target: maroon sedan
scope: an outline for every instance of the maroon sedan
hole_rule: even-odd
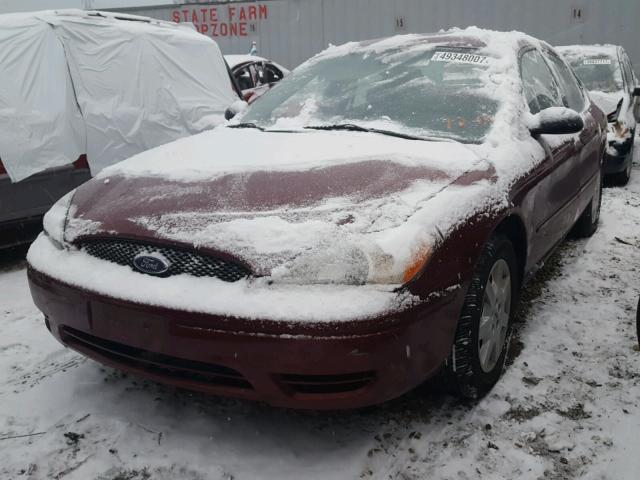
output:
[[[45,231],[29,250],[29,279],[34,302],[44,312],[46,326],[60,342],[102,363],[179,387],[299,408],[349,408],[378,403],[399,396],[440,371],[460,394],[477,398],[496,384],[503,367],[520,287],[570,231],[588,237],[598,228],[606,118],[591,102],[564,61],[547,45],[523,34],[493,32],[472,28],[433,35],[410,35],[331,48],[309,60],[228,125],[145,152],[108,169],[58,202],[45,218]]]

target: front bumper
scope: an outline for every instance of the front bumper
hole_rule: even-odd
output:
[[[632,162],[632,147],[635,135],[631,135],[631,137],[623,142],[611,145],[606,149],[604,157],[604,171],[605,175],[617,174],[626,170],[628,166],[628,162]]]
[[[70,286],[30,268],[28,274],[33,299],[45,316],[47,326],[53,335],[65,345],[104,364],[163,383],[211,394],[263,401],[275,406],[311,409],[333,409],[354,408],[380,403],[405,393],[438,371],[450,351],[462,300],[459,290],[445,293],[435,301],[422,303],[406,311],[378,319],[322,324],[246,320],[138,304],[119,300]]]

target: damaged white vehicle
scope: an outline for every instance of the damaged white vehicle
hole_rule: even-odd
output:
[[[633,149],[637,121],[640,120],[640,89],[628,55],[622,47],[613,45],[574,45],[557,47],[572,67],[578,77],[589,91],[591,97],[607,116],[608,122],[608,139],[604,165],[605,174],[610,176],[617,184],[624,185],[628,182],[632,171]]]

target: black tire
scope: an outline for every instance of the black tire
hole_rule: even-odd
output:
[[[630,179],[632,171],[633,161],[634,144],[632,143],[630,150],[627,155],[626,166],[624,171],[611,176],[611,181],[614,185],[619,186],[623,186],[627,185]],[[631,138],[635,138],[635,134],[634,136]]]
[[[602,199],[603,181],[604,176],[601,170],[600,174],[599,189],[597,195],[597,199],[593,198],[587,206],[584,211],[578,219],[571,232],[571,237],[578,238],[587,238],[592,236],[597,230],[599,223]],[[596,207],[594,210],[594,201],[598,202]]]
[[[458,396],[470,399],[478,399],[485,395],[497,382],[502,372],[510,343],[512,320],[518,297],[520,283],[515,250],[510,240],[505,235],[494,235],[487,242],[475,268],[465,300],[458,324],[455,338],[451,353],[445,364],[444,379],[448,389]],[[505,338],[495,366],[488,371],[484,371],[481,365],[480,354],[479,328],[484,306],[485,292],[491,271],[496,263],[501,260],[505,261],[510,272],[511,287],[510,310]]]

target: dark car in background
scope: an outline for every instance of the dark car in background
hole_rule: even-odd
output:
[[[242,94],[244,100],[250,103],[254,101],[290,73],[288,69],[270,60],[254,55],[225,55],[225,59]]]
[[[629,57],[622,47],[613,45],[573,45],[557,47],[572,67],[578,77],[589,91],[591,97],[607,116],[609,133],[605,158],[605,174],[609,176],[619,185],[625,185],[629,180],[632,170],[634,142],[637,122],[640,118],[640,88]]]
[[[84,155],[71,165],[58,167],[36,174],[18,182],[12,182],[3,165],[0,157],[0,250],[32,242],[42,230],[42,217],[58,199],[91,178],[89,167]]]
[[[565,62],[549,45],[517,32],[504,33],[471,28],[428,35],[410,35],[332,47],[300,66],[230,124],[146,152],[106,170],[57,203],[45,217],[45,230],[28,251],[29,281],[34,302],[44,314],[46,327],[61,343],[103,363],[159,381],[209,393],[264,401],[279,406],[318,409],[351,408],[383,402],[398,396],[441,372],[458,395],[474,398],[486,394],[499,379],[507,354],[511,326],[521,288],[571,230],[578,236],[591,236],[598,227],[607,118],[591,101]]]

